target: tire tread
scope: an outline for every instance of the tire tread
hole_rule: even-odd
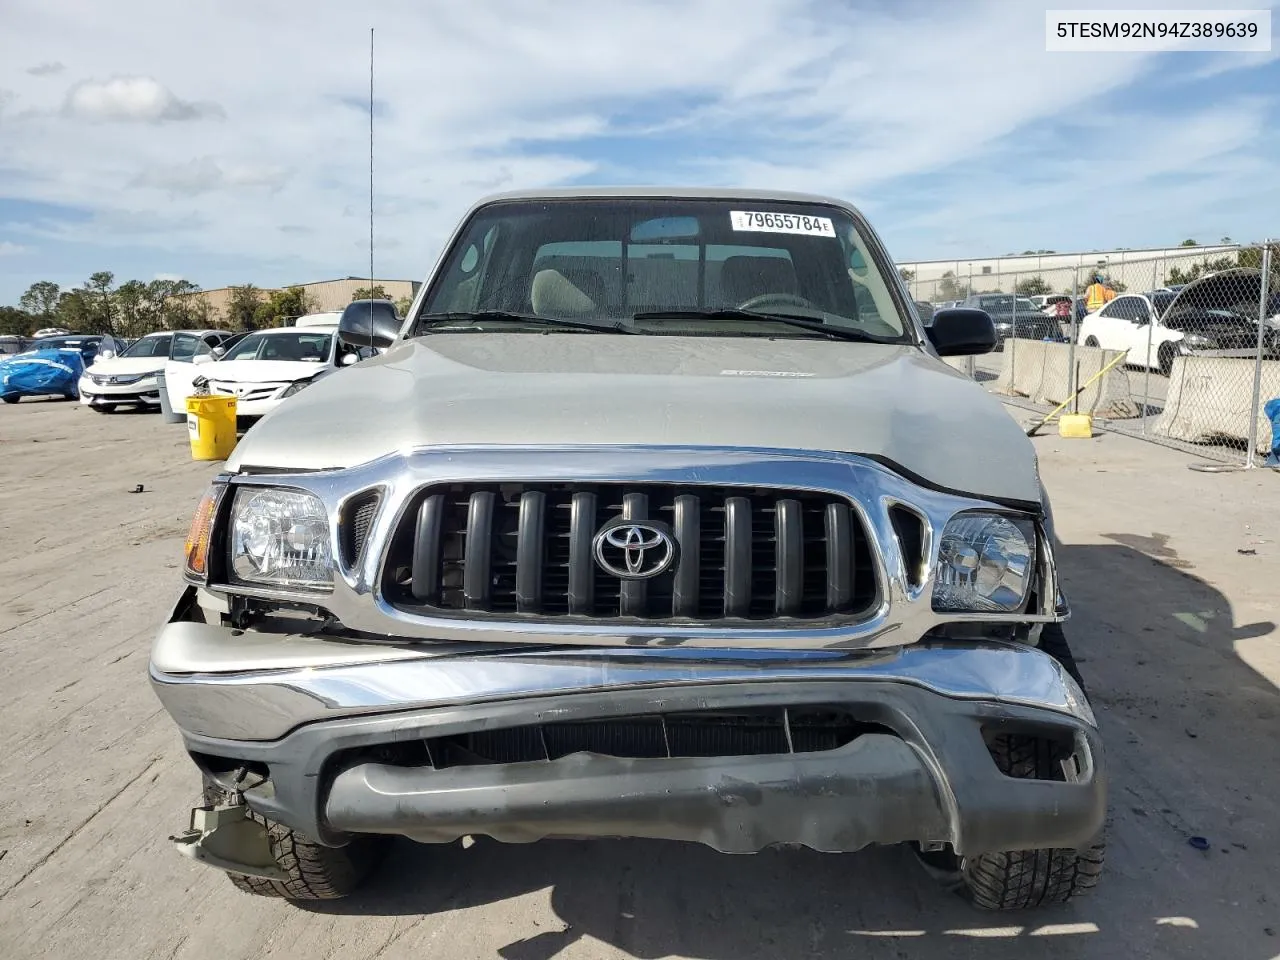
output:
[[[386,846],[385,837],[361,837],[340,848],[322,846],[289,827],[251,812],[250,816],[265,827],[272,854],[278,866],[287,876],[286,880],[275,880],[227,872],[226,876],[237,889],[253,895],[291,900],[331,900],[344,898],[354,891],[381,858]],[[226,794],[217,784],[206,778],[203,794],[205,804],[224,802]]]
[[[1068,848],[1055,848],[989,853],[962,860],[961,869],[966,895],[979,908],[993,911],[1016,910],[1063,903],[1086,894],[1096,886],[1101,876],[1105,858],[1105,840],[1100,837],[1083,852]],[[1002,772],[1014,778],[1061,779],[1055,745],[1043,738],[1022,735],[1003,735],[993,739],[992,754]]]

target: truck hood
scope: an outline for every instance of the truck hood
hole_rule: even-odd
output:
[[[483,333],[434,335],[403,343],[314,384],[252,426],[227,462],[230,469],[323,469],[357,465],[397,451],[432,445],[702,445],[848,452],[876,456],[940,488],[996,499],[1039,502],[1041,497],[1033,446],[1000,403],[972,380],[914,346],[791,339]]]
[[[219,361],[198,365],[199,374],[212,381],[243,383],[284,383],[308,378],[325,370],[327,364],[313,361],[244,359]]]

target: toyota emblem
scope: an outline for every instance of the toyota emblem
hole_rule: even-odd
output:
[[[620,518],[607,523],[593,538],[593,551],[596,562],[603,571],[620,579],[637,580],[655,577],[671,568],[676,558],[676,543],[668,525],[654,521],[639,521]]]

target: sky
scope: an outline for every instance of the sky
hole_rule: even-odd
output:
[[[37,279],[72,287],[100,269],[123,279],[186,278],[206,288],[247,282],[267,287],[369,273],[369,29],[375,28],[374,165],[374,273],[392,279],[423,279],[459,217],[478,197],[497,190],[571,184],[679,184],[811,191],[850,200],[863,209],[897,261],[990,256],[1024,249],[1087,250],[1280,237],[1280,53],[1046,53],[1045,3],[900,0],[391,0],[290,2],[249,0],[0,0],[0,304],[12,303]],[[1177,1],[1094,3],[1090,8],[1178,7]],[[1251,9],[1280,5],[1280,0],[1249,0]]]

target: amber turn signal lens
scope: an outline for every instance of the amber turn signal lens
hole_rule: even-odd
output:
[[[192,519],[185,546],[185,571],[189,577],[202,579],[207,575],[208,565],[208,556],[213,520],[219,498],[219,487],[212,487],[202,498]]]

